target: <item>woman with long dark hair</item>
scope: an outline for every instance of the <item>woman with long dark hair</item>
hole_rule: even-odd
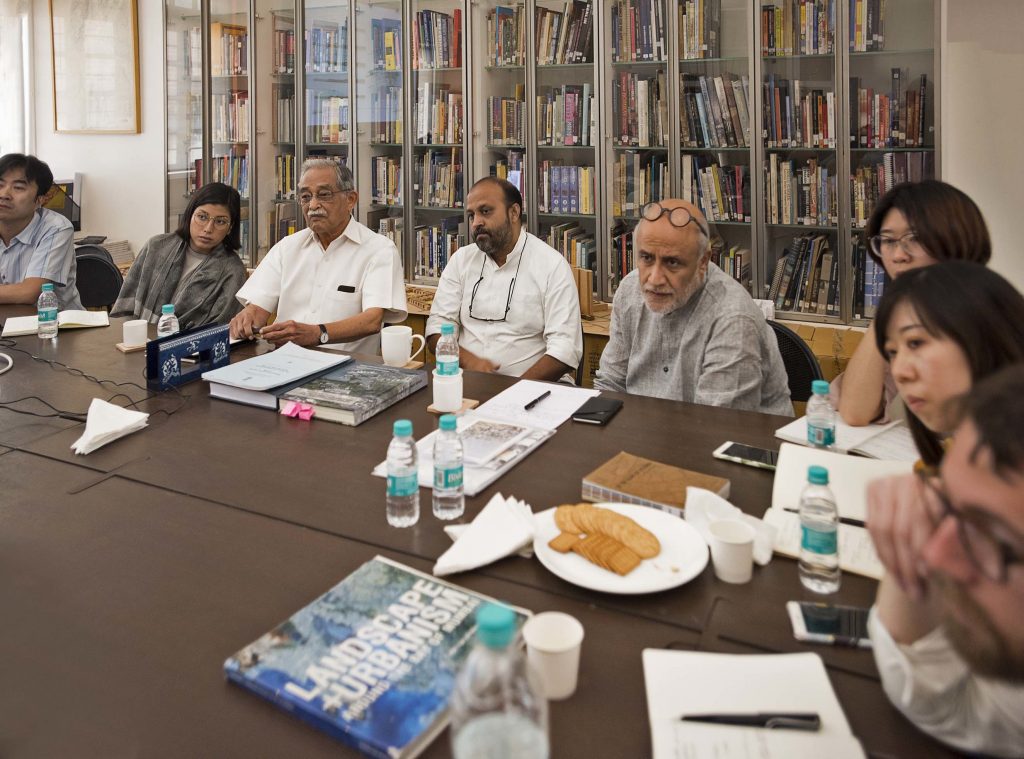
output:
[[[134,261],[111,311],[111,315],[145,319],[153,323],[159,321],[163,304],[173,303],[182,329],[212,324],[226,323],[242,308],[235,295],[246,279],[246,270],[236,251],[240,248],[240,196],[236,190],[224,184],[215,182],[203,186],[192,196],[176,231],[155,236],[146,243]]]

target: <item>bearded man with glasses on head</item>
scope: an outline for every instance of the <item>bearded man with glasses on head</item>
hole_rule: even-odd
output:
[[[403,321],[407,315],[403,271],[399,253],[391,240],[368,229],[351,217],[358,198],[350,169],[327,158],[311,158],[303,162],[296,193],[308,227],[282,239],[268,253],[236,296],[245,307],[231,322],[232,338],[261,337],[277,345],[290,342],[306,346],[337,342],[342,349],[358,353],[379,354],[381,325]],[[276,311],[276,322],[267,326],[270,315]]]
[[[615,293],[609,341],[601,357],[595,388],[697,403],[793,416],[788,380],[775,337],[760,310],[743,287],[710,261],[709,230],[703,215],[692,203],[674,199],[646,204],[632,236],[636,269],[624,278]]]

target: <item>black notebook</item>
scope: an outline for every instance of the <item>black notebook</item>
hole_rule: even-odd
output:
[[[619,410],[624,403],[620,400],[596,396],[587,400],[572,416],[573,421],[599,425],[605,425]]]

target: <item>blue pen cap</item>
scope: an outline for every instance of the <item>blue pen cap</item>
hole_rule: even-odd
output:
[[[174,314],[174,304],[164,304],[162,307],[162,314],[166,315],[167,314]]]
[[[447,322],[441,324],[441,335],[450,335],[454,334],[454,324]]]
[[[829,485],[829,477],[828,470],[824,467],[815,465],[808,468],[808,482],[815,485]]]
[[[487,647],[493,649],[499,649],[507,647],[512,641],[514,637],[516,616],[512,609],[504,605],[493,603],[486,603],[476,611],[477,633],[478,640]]]
[[[440,417],[439,424],[441,430],[446,431],[452,431],[456,430],[457,424],[455,414],[445,414]]]
[[[814,380],[812,383],[812,393],[819,395],[828,395],[830,391],[830,384],[825,380]]]
[[[396,436],[411,436],[413,433],[413,426],[411,421],[406,419],[402,419],[394,422],[393,429],[393,434]]]

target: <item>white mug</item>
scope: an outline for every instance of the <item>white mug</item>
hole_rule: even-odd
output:
[[[401,325],[392,325],[381,329],[381,344],[382,356],[385,364],[400,367],[407,364],[424,349],[425,343],[424,337],[420,335],[413,335],[412,327]],[[414,339],[418,339],[420,344],[416,351],[412,351],[412,346]]]

